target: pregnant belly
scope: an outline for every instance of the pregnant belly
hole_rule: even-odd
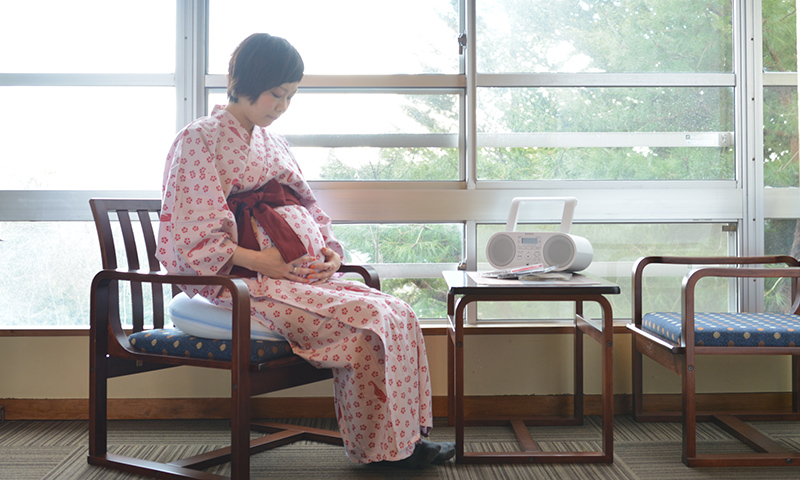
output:
[[[275,209],[284,219],[305,247],[308,254],[315,257],[317,261],[324,261],[324,256],[320,251],[325,245],[325,241],[323,236],[312,216],[304,206],[289,205],[287,206],[279,207]],[[305,264],[301,266],[306,266],[309,264]]]

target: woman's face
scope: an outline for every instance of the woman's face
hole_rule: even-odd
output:
[[[239,119],[248,130],[252,130],[253,125],[257,125],[261,127],[265,127],[270,125],[282,115],[288,108],[294,95],[295,95],[298,89],[299,82],[286,83],[263,92],[255,102],[251,104],[247,100],[238,102],[244,117]]]

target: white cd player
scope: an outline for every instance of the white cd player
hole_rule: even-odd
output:
[[[488,241],[486,251],[488,261],[495,269],[510,269],[535,264],[542,264],[544,268],[554,266],[555,270],[572,272],[584,270],[589,266],[593,258],[593,250],[589,241],[583,237],[569,234],[577,199],[573,197],[518,197],[513,199],[505,232],[496,233]],[[564,209],[559,232],[516,232],[519,206],[525,202],[541,202],[544,201],[564,201]]]

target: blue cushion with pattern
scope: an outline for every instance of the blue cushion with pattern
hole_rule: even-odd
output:
[[[800,346],[800,315],[776,313],[695,313],[695,346]],[[681,338],[681,314],[676,312],[647,313],[643,318],[642,325],[643,329],[672,342],[680,344]]]
[[[230,361],[232,360],[232,340],[220,340],[197,337],[185,333],[177,329],[154,329],[135,333],[129,336],[129,341],[134,348],[142,352],[155,354],[197,358]],[[288,341],[251,340],[251,362],[260,363],[291,355],[292,351]]]

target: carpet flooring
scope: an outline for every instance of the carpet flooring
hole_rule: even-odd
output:
[[[800,467],[690,469],[680,462],[681,436],[679,423],[635,423],[630,416],[616,416],[615,422],[614,464],[550,464],[458,465],[451,463],[417,471],[352,464],[346,457],[341,447],[302,441],[252,456],[251,479],[436,479],[469,480],[500,479],[593,480],[740,479],[755,480],[800,479]],[[83,421],[5,421],[0,424],[0,479],[19,480],[137,480],[145,477],[116,472],[87,464],[88,423]],[[156,461],[184,457],[227,445],[229,432],[226,421],[111,421],[109,438],[110,452],[142,456]],[[581,427],[532,427],[533,438],[546,450],[599,450],[600,418],[588,417]],[[467,427],[467,449],[479,451],[518,451],[512,430],[506,427]],[[746,447],[713,425],[699,424],[698,442],[702,452],[750,451]],[[763,422],[756,425],[792,451],[800,451],[800,428],[796,424]],[[438,419],[431,437],[436,441],[453,441],[454,432],[443,419]],[[330,419],[279,420],[335,430],[335,423]],[[230,469],[227,464],[208,471],[225,475]]]

